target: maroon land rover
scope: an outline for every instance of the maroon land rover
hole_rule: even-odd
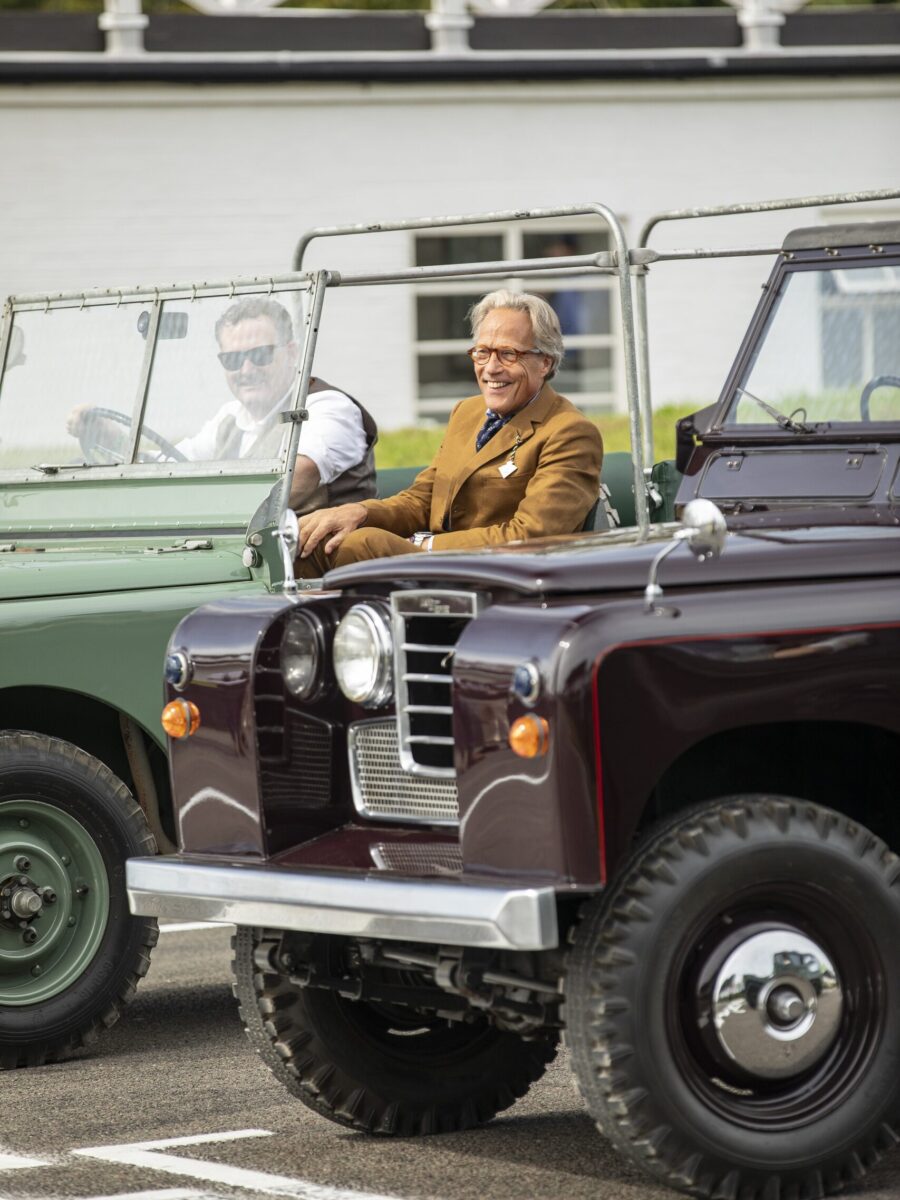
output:
[[[303,1103],[336,1123],[377,1134],[417,1135],[476,1126],[512,1104],[541,1076],[564,1034],[582,1093],[603,1134],[663,1182],[712,1200],[812,1200],[858,1181],[900,1133],[900,692],[900,222],[800,230],[787,237],[719,401],[680,426],[678,524],[648,523],[477,553],[418,555],[333,571],[321,589],[227,600],[200,608],[176,629],[167,666],[168,690],[186,734],[170,744],[180,855],[129,862],[130,901],[136,914],[235,922],[235,989],[250,1040],[279,1079]]]

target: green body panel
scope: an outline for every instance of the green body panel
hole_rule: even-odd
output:
[[[31,535],[90,533],[96,531],[170,530],[188,533],[230,530],[244,532],[251,517],[281,478],[277,474],[204,476],[187,464],[154,464],[150,466],[115,468],[115,477],[96,478],[99,468],[92,469],[90,478],[46,476],[32,483],[4,484],[0,489],[0,540]]]
[[[247,578],[244,582],[162,587],[149,589],[0,602],[0,698],[5,689],[20,687],[59,689],[94,698],[137,721],[165,750],[165,740],[159,721],[163,700],[162,666],[169,637],[180,619],[198,606],[222,597],[266,589],[263,580]]]
[[[221,548],[218,538],[209,549],[187,549],[157,537],[136,541],[74,546],[70,543],[43,542],[37,550],[30,543],[28,548],[0,554],[0,600],[35,599],[64,596],[83,596],[99,593],[143,591],[180,586],[248,581],[251,573],[241,562],[242,543],[233,538],[231,547]],[[5,619],[0,608],[0,622]]]
[[[66,478],[51,475],[34,482],[0,487],[0,703],[10,688],[50,689],[90,698],[136,720],[165,751],[165,739],[159,723],[162,700],[162,668],[168,640],[178,621],[193,609],[220,596],[267,589],[267,571],[249,569],[242,562],[247,526],[279,479],[271,474],[203,476],[192,464],[156,464],[117,469],[115,477]],[[4,712],[6,724],[14,721],[14,705]]]

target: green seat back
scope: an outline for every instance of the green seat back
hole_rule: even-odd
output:
[[[414,467],[397,467],[380,469],[376,471],[376,481],[377,497],[382,500],[402,491],[409,487],[417,476],[424,468],[420,466]]]
[[[654,465],[651,472],[651,485],[659,498],[659,502],[655,504],[651,501],[651,521],[656,522],[671,521],[675,519],[675,500],[683,475],[677,469],[673,460],[663,460]]]

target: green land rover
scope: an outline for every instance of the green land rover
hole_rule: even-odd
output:
[[[271,513],[285,510],[300,424],[291,418],[305,364],[299,360],[266,436],[236,453],[209,436],[236,407],[218,359],[216,324],[231,305],[260,294],[285,307],[301,327],[311,283],[294,277],[211,286],[15,298],[6,304],[0,339],[0,878],[0,1067],[26,1066],[60,1059],[114,1022],[147,967],[157,933],[155,920],[130,918],[123,886],[126,857],[173,849],[175,840],[160,715],[160,671],[168,638],[179,619],[202,603],[280,586],[284,576],[283,544]]]

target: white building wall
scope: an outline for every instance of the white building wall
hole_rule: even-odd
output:
[[[420,215],[601,201],[625,218],[631,239],[649,215],[660,209],[806,194],[893,187],[900,183],[900,79],[844,79],[552,84],[183,86],[179,85],[36,86],[0,88],[0,154],[6,184],[0,192],[0,289],[4,294],[285,272],[301,230],[314,226]],[[767,259],[665,266],[653,268],[649,286],[654,401],[714,399],[769,268]],[[386,429],[414,420],[413,304],[405,288],[329,295],[317,371],[361,396]],[[663,225],[653,241],[658,246],[777,244],[790,225],[815,224],[822,213]],[[355,270],[410,263],[411,239],[403,234],[313,243],[307,263]]]

